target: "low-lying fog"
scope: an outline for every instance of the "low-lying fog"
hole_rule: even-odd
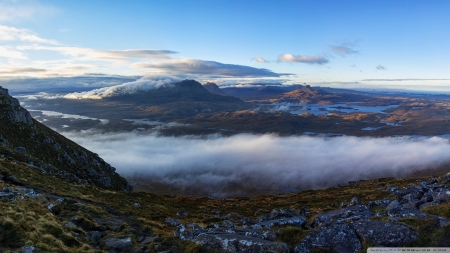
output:
[[[405,137],[389,138],[368,138],[346,137],[327,138],[300,136],[292,137],[281,137],[273,135],[257,135],[241,134],[229,137],[224,137],[219,135],[174,137],[162,137],[157,135],[133,132],[123,133],[108,133],[104,134],[94,131],[85,132],[65,132],[64,135],[85,147],[97,153],[116,168],[118,173],[128,178],[137,176],[150,185],[161,185],[176,189],[184,190],[186,194],[208,195],[214,197],[243,196],[271,189],[275,192],[282,192],[288,189],[315,189],[334,186],[356,180],[389,177],[405,176],[415,171],[430,168],[450,161],[450,145],[448,140],[439,137],[414,139]]]

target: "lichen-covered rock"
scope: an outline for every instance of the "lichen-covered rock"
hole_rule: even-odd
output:
[[[324,224],[330,224],[336,221],[353,221],[363,219],[367,219],[375,215],[374,213],[369,210],[367,206],[363,205],[356,205],[351,207],[343,208],[323,213],[316,215],[310,227],[315,227]]]
[[[271,220],[269,220],[255,224],[251,226],[254,229],[258,229],[263,227],[270,228],[276,225],[287,225],[300,227],[304,227],[306,223],[306,219],[304,217],[300,216],[294,216],[296,217],[283,218]]]
[[[354,253],[359,251],[362,247],[361,243],[356,233],[353,228],[346,224],[337,224],[335,223],[328,226],[323,226],[307,235],[303,241],[298,245],[294,248],[294,252],[299,253],[306,253],[311,252],[314,248],[319,247],[325,247],[330,248],[337,252],[342,253]]]
[[[222,250],[232,252],[252,253],[267,252],[284,252],[289,253],[289,246],[285,243],[269,241],[258,238],[238,235],[228,234],[200,234],[194,241],[210,250]]]
[[[208,233],[215,234],[226,234],[224,233],[253,237],[271,241],[275,240],[276,236],[277,236],[275,232],[271,230],[261,230],[253,229],[227,228],[213,228],[208,231]]]
[[[419,235],[405,226],[384,222],[379,221],[367,220],[350,223],[350,226],[355,229],[356,233],[362,238],[366,239],[372,243],[377,247],[399,247],[403,246],[408,243],[415,241]]]

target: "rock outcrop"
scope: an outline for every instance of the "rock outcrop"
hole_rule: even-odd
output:
[[[393,200],[384,199],[370,201],[366,204],[362,203],[360,199],[354,197],[350,202],[342,203],[343,208],[317,214],[309,224],[304,216],[309,216],[310,212],[303,206],[297,214],[294,210],[275,209],[252,220],[235,212],[222,216],[217,213],[217,219],[223,222],[203,228],[195,224],[182,225],[181,220],[167,219],[166,223],[176,227],[175,236],[184,240],[190,240],[205,247],[210,250],[221,250],[235,252],[296,252],[300,253],[314,252],[318,249],[328,252],[338,252],[343,253],[360,251],[365,243],[379,247],[403,247],[416,241],[422,231],[416,231],[403,221],[410,218],[433,222],[437,228],[444,228],[450,226],[450,219],[425,213],[420,209],[432,205],[438,205],[444,203],[450,203],[450,188],[448,184],[450,176],[441,179],[439,184],[437,180],[425,181],[408,188],[388,187],[387,191],[397,198]],[[307,231],[306,237],[292,249],[278,240],[278,234],[282,232],[284,227],[293,227]]]
[[[31,116],[27,110],[21,107],[19,102],[17,99],[10,96],[7,89],[0,87],[0,118],[3,118],[10,121],[17,123],[21,122],[29,125],[33,124],[33,121]]]

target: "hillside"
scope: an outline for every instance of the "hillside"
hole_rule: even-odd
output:
[[[376,246],[389,247],[450,247],[450,178],[448,165],[441,166],[435,173],[445,173],[440,176],[406,179],[383,178],[374,180],[351,182],[344,186],[286,194],[222,199],[183,197],[130,191],[125,181],[101,158],[59,135],[30,117],[27,111],[20,106],[17,100],[8,95],[7,90],[1,88],[1,108],[0,189],[0,252],[218,252],[366,252],[367,248]]]
[[[21,162],[26,162],[31,167],[41,170],[47,174],[57,176],[71,182],[76,182],[82,184],[93,184],[106,189],[119,190],[129,190],[130,188],[125,179],[119,176],[113,167],[107,163],[97,155],[71,141],[40,123],[33,119],[25,109],[21,107],[17,99],[10,97],[7,90],[0,87],[0,152],[3,156],[14,152]]]

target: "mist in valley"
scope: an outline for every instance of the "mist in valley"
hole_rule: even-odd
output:
[[[217,197],[246,196],[264,192],[277,193],[331,187],[353,181],[387,177],[405,177],[422,170],[431,169],[450,161],[450,145],[447,139],[436,137],[428,138],[392,137],[386,138],[336,137],[332,138],[300,136],[282,137],[268,134],[263,135],[240,134],[229,137],[218,135],[172,137],[161,137],[156,133],[134,132],[112,133],[101,133],[95,130],[81,132],[77,131],[63,132],[65,136],[93,151],[117,168],[117,172],[130,179],[136,179],[147,184],[150,189],[165,187],[189,195]]]

